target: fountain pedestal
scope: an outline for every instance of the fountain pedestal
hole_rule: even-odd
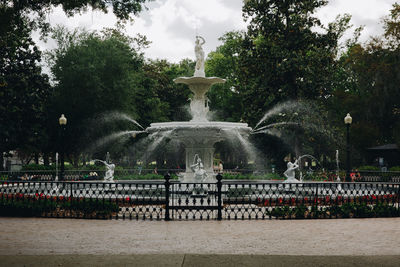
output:
[[[225,83],[226,80],[221,78],[215,77],[180,77],[176,79],[175,78],[174,82],[179,84],[179,83],[188,85],[190,90],[194,93],[190,106],[192,116],[193,116],[191,121],[195,122],[196,121],[207,121],[207,114],[209,110],[208,105],[208,100],[205,95],[207,91],[209,91],[210,87],[214,84]]]

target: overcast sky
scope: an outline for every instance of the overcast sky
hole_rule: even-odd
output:
[[[134,19],[134,23],[127,26],[127,33],[131,35],[138,33],[145,35],[153,43],[145,52],[146,56],[153,59],[160,58],[174,62],[178,62],[185,58],[194,58],[194,37],[197,33],[205,37],[206,41],[204,48],[207,54],[221,44],[218,40],[226,31],[245,29],[246,25],[243,21],[241,11],[243,4],[242,0],[156,0],[146,4],[148,10],[143,12]],[[337,15],[347,13],[353,15],[352,24],[356,26],[365,25],[360,41],[366,41],[370,35],[378,35],[382,33],[382,26],[381,21],[382,17],[388,14],[395,0],[331,0],[327,6],[318,10],[317,15],[325,25],[334,20]],[[105,14],[99,11],[89,11],[83,14],[67,17],[61,8],[54,8],[48,19],[52,25],[61,24],[71,29],[78,27],[82,27],[92,30],[100,30],[104,27],[113,27],[117,21],[112,12]],[[35,34],[35,39],[39,44],[42,50],[54,48],[54,42],[42,43]]]

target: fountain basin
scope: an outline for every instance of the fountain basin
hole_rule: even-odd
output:
[[[226,80],[218,77],[181,77],[174,79],[174,82],[179,84],[180,83],[188,85],[190,90],[194,93],[194,99],[197,99],[204,98],[205,93],[208,91],[213,84],[224,83],[226,82]]]
[[[145,131],[154,136],[154,137],[163,136],[182,143],[185,147],[185,155],[186,169],[184,174],[183,172],[181,181],[186,182],[195,182],[194,177],[194,173],[191,168],[196,154],[200,157],[203,162],[208,178],[205,182],[215,182],[213,167],[214,151],[214,144],[230,137],[228,136],[237,136],[246,137],[250,134],[251,130],[247,123],[219,122],[199,121],[192,121],[188,122],[178,122],[152,123]]]

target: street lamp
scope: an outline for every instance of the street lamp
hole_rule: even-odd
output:
[[[346,125],[347,132],[347,136],[346,141],[347,139],[346,146],[346,151],[347,155],[346,164],[346,174],[345,181],[347,182],[351,182],[350,171],[350,137],[349,133],[350,129],[350,126],[352,122],[352,118],[349,113],[348,113],[346,117],[344,118],[344,122]]]
[[[64,152],[65,154],[64,143],[65,129],[67,122],[67,118],[66,118],[63,113],[59,119],[59,124],[61,128],[61,152],[60,159],[61,165],[60,176],[60,180],[63,181],[64,179]]]

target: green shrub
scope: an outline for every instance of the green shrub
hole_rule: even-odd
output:
[[[396,172],[400,172],[400,166],[394,166],[390,168],[389,171]]]
[[[84,213],[85,214],[91,214],[95,213],[97,215],[101,214],[103,215],[118,211],[118,206],[116,203],[109,201],[111,200],[97,199],[98,198],[92,199],[88,199],[84,198],[86,199],[76,199],[70,202],[63,202],[61,206],[63,208],[69,208],[75,211]]]
[[[400,212],[395,206],[391,206],[386,203],[379,203],[375,205],[368,205],[365,203],[346,203],[340,206],[338,205],[334,205],[326,207],[320,206],[311,206],[310,213],[307,206],[301,205],[294,207],[285,206],[283,207],[276,207],[271,210],[266,212],[267,215],[275,217],[278,219],[292,218],[292,217],[300,219],[305,218],[326,218],[330,217],[347,218],[360,218],[383,217],[396,217],[400,216]]]
[[[379,203],[375,205],[373,211],[375,216],[378,217],[392,217],[399,216],[399,210],[395,209],[397,208],[393,206],[389,206],[388,204],[384,203]]]
[[[308,210],[309,209],[305,206],[303,205],[299,205],[301,206],[298,206],[294,208],[294,212],[296,219],[301,219],[305,218],[306,214],[306,213]]]
[[[27,164],[29,165],[24,165],[21,170],[24,171],[48,171],[55,170],[55,165],[51,165],[47,166],[39,164]]]
[[[151,173],[147,174],[135,174],[121,175],[117,175],[115,176],[115,180],[164,180],[164,176],[159,174],[156,174]],[[171,179],[177,179],[179,178],[175,175],[171,175]]]
[[[245,174],[237,173],[239,174],[231,173],[225,173],[221,176],[223,176],[223,179],[230,180],[284,180],[284,178],[283,177],[276,173],[270,173],[257,175],[255,174]]]
[[[263,177],[264,179],[269,180],[284,180],[285,178],[280,175],[276,173],[267,173],[269,174],[265,174]]]
[[[380,168],[375,166],[370,166],[366,165],[368,166],[361,166],[357,169],[360,171],[380,171]]]
[[[4,197],[0,198],[0,216],[15,217],[37,217],[46,216],[46,214],[50,214],[53,216],[57,216],[61,215],[66,211],[73,212],[70,214],[75,214],[79,217],[84,216],[94,216],[102,218],[109,218],[113,212],[118,212],[119,208],[117,204],[109,200],[101,199],[88,199],[58,200],[51,197],[47,198],[18,198],[14,195],[13,199],[6,198]]]
[[[15,200],[17,199],[10,199],[0,198],[0,216],[15,217],[35,217],[42,216],[46,212],[50,212],[55,211],[57,206],[55,202],[47,201],[44,199],[33,200],[23,199]]]
[[[232,198],[238,197],[242,197],[254,193],[252,188],[229,188],[226,196]]]

